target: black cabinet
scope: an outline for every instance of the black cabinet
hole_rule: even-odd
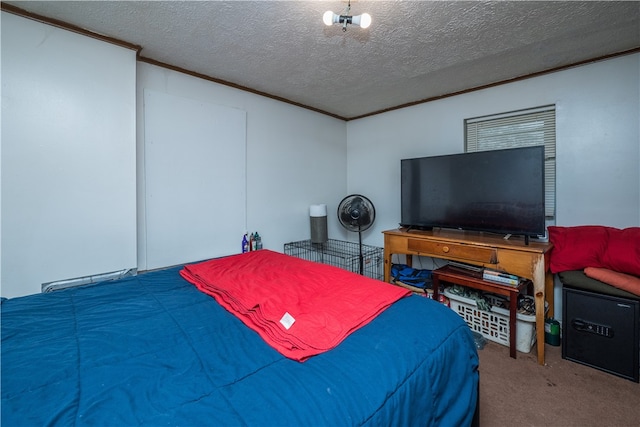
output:
[[[575,288],[563,287],[562,358],[590,366],[639,383],[640,369],[640,300],[630,299],[593,292]]]

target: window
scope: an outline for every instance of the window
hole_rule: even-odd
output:
[[[553,219],[555,215],[555,181],[556,157],[555,106],[548,106],[502,114],[475,118],[465,120],[465,152],[472,152],[543,145],[545,149],[545,207],[547,219]]]

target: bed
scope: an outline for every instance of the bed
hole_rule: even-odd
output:
[[[3,426],[83,425],[276,426],[420,425],[463,426],[477,422],[478,384],[478,357],[471,332],[460,316],[441,304],[419,296],[405,295],[388,305],[326,349],[297,358],[283,354],[215,298],[190,281],[185,273],[192,264],[142,274],[118,280],[2,301],[2,396],[1,421]],[[344,288],[364,280],[363,285],[396,287],[332,267],[266,251],[257,251],[287,261],[286,268],[277,265],[277,277],[266,273],[269,262],[261,262],[263,280],[272,281],[291,276],[300,288],[319,279],[316,268],[327,269]],[[241,281],[246,288],[255,287],[250,275]],[[245,254],[221,258],[242,258]]]

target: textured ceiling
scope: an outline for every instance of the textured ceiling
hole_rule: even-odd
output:
[[[310,1],[85,1],[3,2],[28,12],[54,19],[139,46],[141,57],[187,70],[346,119],[354,118],[389,109],[640,48],[640,2],[516,1],[351,1],[352,15],[369,12],[374,21],[367,30],[351,25],[345,33],[338,24],[327,28],[322,22],[322,13],[329,9],[339,14],[346,8],[346,1]]]

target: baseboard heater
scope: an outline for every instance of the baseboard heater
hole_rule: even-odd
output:
[[[106,281],[109,281],[131,276],[135,276],[137,273],[137,268],[130,268],[117,271],[81,277],[56,281],[49,282],[41,284],[41,289],[42,293],[51,292],[85,285],[90,284],[94,284]]]

